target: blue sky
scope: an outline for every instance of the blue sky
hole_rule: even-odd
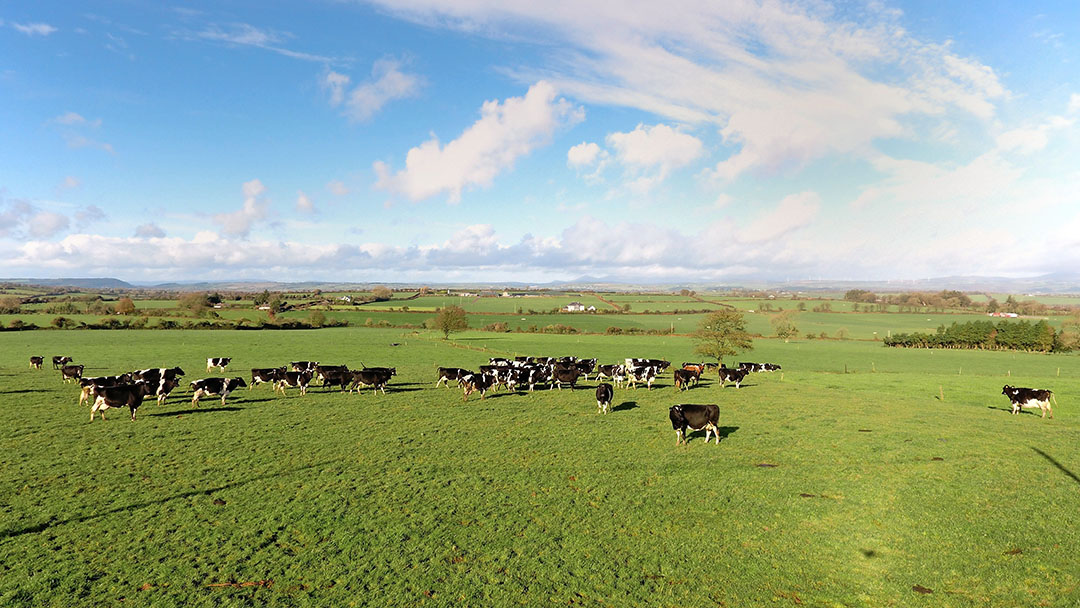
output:
[[[762,279],[904,279],[954,275],[1028,276],[1075,269],[1080,261],[1080,44],[1080,6],[1073,2],[1020,3],[699,1],[670,2],[380,1],[165,3],[51,1],[0,5],[0,276],[111,276],[137,281],[231,278],[395,282],[557,280],[589,275],[633,281],[744,281]]]

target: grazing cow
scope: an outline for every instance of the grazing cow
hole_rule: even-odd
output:
[[[588,381],[588,376],[595,371],[597,360],[596,358],[579,360],[574,364],[585,381]]]
[[[605,378],[609,378],[613,380],[617,386],[621,388],[623,383],[626,379],[626,369],[625,365],[614,365],[601,365],[596,368],[596,379],[600,380]]]
[[[435,386],[437,387],[442,383],[446,383],[447,388],[449,388],[449,380],[459,380],[464,376],[474,373],[469,370],[457,368],[438,367],[438,379]]]
[[[60,368],[63,383],[71,380],[78,381],[82,376],[85,365],[65,365]]]
[[[53,356],[52,361],[54,370],[59,368],[64,365],[73,361],[73,358],[69,356]]]
[[[782,368],[779,364],[766,363],[762,363],[740,362],[738,368],[750,372],[767,372],[778,371]]]
[[[659,359],[628,358],[624,361],[628,369],[643,367],[655,367],[658,373],[659,373],[665,370],[670,366],[670,362],[665,360]]]
[[[678,369],[673,371],[675,387],[680,390],[688,389],[690,384],[694,382],[698,378],[699,374],[687,369]]]
[[[40,356],[31,356],[29,359],[30,364],[30,368],[35,369],[41,369],[43,364],[44,357]]]
[[[163,404],[166,398],[175,387],[179,385],[179,378],[185,374],[184,370],[178,367],[171,368],[153,368],[135,371],[131,372],[131,376],[134,381],[144,381],[151,385],[154,389],[153,393],[157,395],[159,404]]]
[[[602,413],[606,414],[613,398],[614,391],[612,385],[607,383],[600,383],[596,389],[596,396],[598,408],[598,413]]]
[[[571,390],[573,390],[580,375],[578,369],[575,367],[564,368],[556,367],[552,372],[550,379],[551,383],[551,388],[559,387],[560,391],[563,384],[569,384]]]
[[[199,400],[204,396],[208,396],[221,395],[221,406],[225,406],[227,395],[234,391],[240,387],[246,387],[247,385],[244,379],[239,377],[232,378],[207,378],[194,381],[191,383],[191,387],[194,392],[192,402],[193,407],[198,407]]]
[[[299,387],[301,396],[305,395],[308,387],[312,378],[312,372],[308,371],[286,371],[277,378],[275,385],[275,392],[280,391],[284,396],[286,387]]]
[[[719,414],[719,407],[714,404],[680,404],[672,406],[669,410],[669,416],[677,436],[677,445],[687,443],[686,436],[686,429],[698,430],[705,429],[706,433],[705,440],[708,444],[710,432],[715,434],[717,445],[720,441],[718,426]]]
[[[385,394],[385,387],[393,375],[387,367],[385,370],[371,369],[364,369],[351,372],[351,378],[350,393],[354,387],[358,395],[362,393],[362,387],[369,386],[373,388],[373,393],[380,391]]]
[[[136,410],[142,403],[145,396],[152,394],[153,389],[147,382],[137,382],[132,384],[124,384],[106,387],[96,385],[93,392],[95,399],[90,412],[90,422],[93,422],[95,414],[100,412],[101,420],[105,421],[104,410],[111,408],[128,407],[131,412],[131,421],[136,420]]]
[[[650,366],[628,369],[627,388],[636,388],[637,383],[646,383],[647,389],[651,390],[651,386],[657,375],[657,368]]]
[[[78,405],[82,406],[86,400],[88,400],[94,391],[95,387],[111,387],[126,384],[131,384],[133,380],[130,373],[118,375],[112,376],[90,377],[80,378],[79,383],[81,387],[81,391]]]
[[[1004,395],[1008,396],[1011,402],[1013,415],[1018,414],[1022,408],[1039,408],[1042,412],[1042,417],[1046,418],[1048,411],[1050,419],[1054,418],[1050,402],[1052,398],[1056,404],[1056,398],[1054,398],[1052,391],[1043,389],[1019,388],[1005,385],[1002,392]]]
[[[251,382],[248,387],[250,391],[256,384],[267,383],[275,384],[286,371],[286,367],[282,366],[277,368],[251,368]]]
[[[231,358],[225,358],[216,357],[212,358],[207,358],[207,372],[211,372],[212,368],[217,367],[222,372],[224,372],[226,367],[231,362]]]
[[[725,382],[734,382],[737,389],[740,387],[740,384],[749,372],[743,369],[728,368],[719,366],[718,371],[719,380],[722,388]]]
[[[721,366],[717,363],[707,362],[702,364],[703,368],[703,372],[707,372],[712,370],[716,370]]]
[[[311,371],[314,373],[315,369],[320,363],[316,361],[296,361],[294,362],[290,362],[290,367],[291,371]]]
[[[467,401],[468,396],[474,392],[480,392],[482,401],[485,397],[486,393],[495,383],[495,379],[490,376],[483,374],[471,374],[459,379],[463,389],[463,401]]]

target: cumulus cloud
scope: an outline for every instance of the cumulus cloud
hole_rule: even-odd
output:
[[[803,192],[785,197],[776,208],[766,213],[757,219],[739,234],[739,239],[744,242],[750,243],[774,240],[782,237],[795,230],[809,225],[817,215],[821,207],[821,200],[819,194],[812,192]]]
[[[268,204],[262,197],[266,190],[265,186],[257,178],[242,184],[244,199],[242,206],[239,210],[229,213],[215,214],[212,219],[221,224],[223,233],[230,236],[247,237],[253,225],[267,216]]]
[[[77,177],[72,176],[68,175],[58,185],[58,189],[63,190],[68,190],[75,189],[80,187],[82,183]]]
[[[567,163],[570,167],[580,169],[594,165],[600,157],[603,151],[598,144],[591,142],[583,142],[570,148],[567,154]]]
[[[81,227],[84,225],[105,220],[107,216],[103,210],[95,205],[90,205],[78,211],[75,216]]]
[[[382,59],[374,63],[370,80],[359,84],[350,91],[345,92],[351,79],[346,75],[331,71],[324,76],[323,84],[330,94],[330,104],[335,107],[343,105],[346,116],[354,122],[362,122],[367,120],[391,101],[415,96],[423,84],[422,77],[399,70],[400,62],[390,59]]]
[[[348,195],[350,191],[346,185],[342,181],[334,180],[327,183],[326,188],[332,195],[340,197]]]
[[[443,193],[447,194],[450,202],[459,203],[464,188],[490,185],[499,173],[512,167],[516,160],[548,141],[557,128],[583,120],[583,111],[563,99],[556,99],[556,89],[549,83],[541,81],[530,87],[524,97],[510,97],[501,102],[494,100],[485,102],[481,109],[481,118],[455,139],[443,146],[435,136],[407,153],[405,169],[393,172],[388,164],[378,161],[373,165],[377,176],[376,187],[418,201]]]
[[[1067,108],[1067,112],[1070,114],[1080,113],[1080,94],[1075,93],[1070,96]]]
[[[152,222],[142,224],[136,227],[135,232],[135,236],[141,238],[161,238],[166,236],[165,232],[156,224]]]
[[[34,238],[48,238],[68,228],[70,224],[70,220],[67,216],[57,213],[49,211],[41,211],[30,217],[27,222],[27,229],[30,236]]]
[[[33,23],[23,24],[12,22],[11,24],[13,28],[20,32],[29,36],[47,36],[59,30],[55,27],[44,23]]]
[[[729,153],[712,171],[717,178],[731,180],[750,170],[774,171],[799,166],[829,154],[866,155],[875,139],[917,136],[905,123],[914,116],[945,122],[972,116],[983,121],[993,117],[996,103],[1010,95],[992,68],[956,53],[948,43],[924,42],[903,28],[902,14],[877,3],[862,4],[859,11],[840,11],[823,2],[683,2],[676,11],[664,3],[642,1],[626,3],[586,3],[564,0],[537,4],[526,0],[478,0],[466,3],[448,3],[437,0],[373,0],[403,18],[480,34],[529,36],[557,48],[541,66],[517,66],[514,71],[523,80],[542,76],[566,94],[591,103],[635,108],[684,124],[715,126],[723,137]]]
[[[296,210],[306,213],[313,213],[315,210],[313,201],[302,191],[298,191],[298,195],[296,203]]]

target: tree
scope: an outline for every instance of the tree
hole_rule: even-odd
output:
[[[432,328],[444,332],[444,339],[448,339],[450,333],[463,330],[468,327],[465,310],[460,307],[455,305],[451,305],[437,310],[436,316],[431,319],[431,324]]]
[[[782,339],[787,343],[792,337],[796,337],[799,331],[795,323],[797,311],[793,310],[787,310],[779,313],[773,316],[770,321],[776,336]]]
[[[315,310],[311,312],[309,319],[310,324],[315,327],[320,327],[324,324],[326,320],[325,315],[322,311]]]
[[[377,286],[372,290],[372,294],[376,301],[383,301],[392,299],[393,293],[390,289],[384,286]]]
[[[270,300],[271,296],[268,290],[264,290],[261,294],[257,294],[253,299],[253,303],[256,307],[267,304]]]
[[[724,356],[733,355],[742,350],[752,350],[753,346],[752,340],[745,328],[746,323],[742,312],[734,309],[723,309],[708,314],[701,322],[698,328],[691,336],[696,344],[694,352],[703,356],[716,358],[721,364]]]
[[[132,299],[128,297],[124,297],[119,299],[115,305],[115,310],[116,314],[127,315],[133,314],[136,309],[135,305]]]
[[[180,308],[186,309],[198,316],[204,312],[208,305],[207,295],[204,293],[189,293],[181,297],[178,304]]]

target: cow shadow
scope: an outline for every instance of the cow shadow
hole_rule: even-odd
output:
[[[1037,448],[1031,446],[1031,449],[1037,453],[1074,481],[1080,484],[1080,478],[1070,470],[1064,466],[1054,458],[1048,454]]]
[[[721,426],[717,428],[718,433],[717,433],[721,440],[727,439],[732,434],[737,431],[741,427],[725,426]],[[694,431],[687,434],[687,442],[689,442],[691,438],[702,438],[706,435],[704,430]],[[712,435],[710,432],[710,442]]]
[[[201,413],[207,413],[233,411],[242,411],[244,408],[229,406],[224,407],[204,408],[192,408],[187,410],[167,412],[153,413],[143,414],[143,417],[173,417],[179,415],[183,415]]]
[[[50,518],[48,521],[33,525],[0,531],[0,539],[17,537],[27,534],[40,533],[53,527],[73,523],[80,523],[110,516],[119,513],[128,513],[134,510],[165,504],[175,500],[195,497],[200,495],[211,496],[217,492],[246,485],[251,483],[294,474],[311,469],[319,469],[343,459],[336,459],[288,470],[250,477],[241,481],[230,482],[219,486],[187,491],[158,499],[134,503],[107,510],[93,512],[89,514],[65,519]]]
[[[32,389],[16,389],[18,390],[0,391],[0,394],[16,394],[35,393],[40,392],[40,390]]]
[[[618,405],[611,408],[611,412],[622,411],[628,411],[639,407],[636,401],[624,401]]]
[[[987,406],[987,409],[1002,411],[1008,413],[1012,414],[1012,409],[1007,407]],[[1041,413],[1037,414],[1036,411],[1032,411],[1021,409],[1019,414],[1033,415],[1040,416]]]
[[[387,393],[410,392],[421,391],[425,389],[421,387],[406,388],[402,388],[400,384],[397,386],[387,386]]]

